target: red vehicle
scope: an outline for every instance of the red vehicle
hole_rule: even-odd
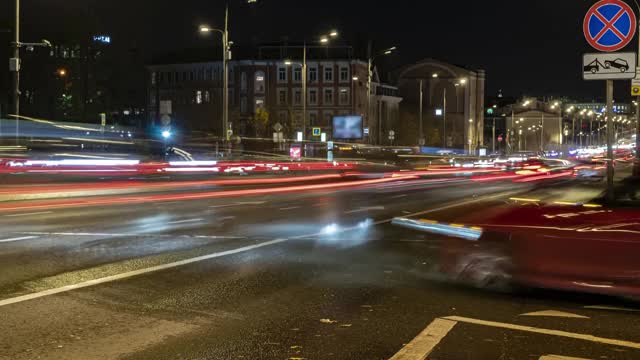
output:
[[[536,204],[516,204],[493,208],[457,221],[467,225],[466,227],[442,225],[443,231],[431,231],[452,236],[444,242],[441,269],[449,278],[483,288],[498,289],[509,288],[513,285],[606,294],[636,298],[640,299],[640,209],[631,207],[608,208],[597,205],[575,206],[540,206]],[[434,226],[431,222],[428,227],[433,230]]]

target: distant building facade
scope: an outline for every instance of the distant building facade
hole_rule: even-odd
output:
[[[400,130],[405,136],[412,137],[413,143],[417,143],[421,136],[425,138],[426,144],[432,146],[465,149],[474,152],[479,147],[484,145],[485,72],[481,70],[470,70],[440,61],[432,59],[426,59],[393,72],[392,76],[394,83],[399,89],[399,94],[403,99],[400,109],[400,116],[404,129]],[[420,82],[422,82],[423,106],[422,114],[424,134],[419,134],[420,90]]]
[[[280,123],[286,136],[294,137],[296,131],[302,131],[303,107],[302,67],[299,60],[287,66],[284,59],[230,61],[229,67],[229,90],[230,122],[234,134],[242,136],[271,136],[273,126]],[[371,110],[367,113],[367,62],[350,59],[314,59],[307,62],[307,139],[311,139],[312,127],[318,127],[328,134],[332,134],[332,117],[343,115],[361,115],[365,119],[364,127],[369,129],[369,138],[364,138],[363,142],[374,142],[378,122],[386,124],[398,122],[400,98],[396,87],[379,83],[376,76],[372,85]],[[222,62],[155,65],[149,66],[148,114],[150,123],[161,127],[162,112],[167,112],[167,103],[171,104],[171,126],[188,131],[198,131],[211,132],[219,136],[222,132]],[[268,119],[258,119],[257,113],[268,114]]]

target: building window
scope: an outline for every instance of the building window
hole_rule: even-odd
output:
[[[309,75],[308,73],[309,82],[314,83],[318,81],[318,71],[317,67],[312,67],[310,68],[309,69]]]
[[[339,104],[342,105],[349,105],[350,95],[349,89],[345,88],[341,88],[340,90],[339,99]]]
[[[206,79],[204,80],[213,80],[213,70],[212,68],[208,68],[206,72]]]
[[[204,99],[205,103],[210,103],[211,101],[210,91],[206,90],[208,91],[205,91],[204,95]]]
[[[185,70],[182,75],[182,81],[187,81],[188,77],[188,74]]]
[[[246,72],[243,71],[241,74],[241,89],[242,91],[246,91],[247,89],[247,76]]]
[[[302,92],[300,89],[296,89],[295,91],[294,89],[294,102],[293,100],[294,105],[301,105],[302,103]]]
[[[317,89],[311,89],[309,90],[308,103],[311,105],[317,105],[318,101],[318,94]]]
[[[156,85],[157,81],[157,72],[153,71],[151,74],[151,83],[152,85]]]
[[[160,83],[160,84],[164,82],[164,72],[158,72],[158,83]]]
[[[279,122],[282,124],[286,124],[287,122],[287,118],[288,116],[287,111],[280,111],[279,114],[278,119],[279,117]]]
[[[285,89],[279,89],[278,92],[278,104],[281,105],[286,105],[287,103],[287,90]]]
[[[257,93],[264,93],[265,91],[265,73],[261,71],[259,71],[255,73],[255,78],[254,91]]]
[[[180,74],[179,72],[175,72],[174,75],[174,83],[178,83],[180,80]]]
[[[243,113],[247,113],[247,98],[244,96],[242,96],[240,100],[240,112]]]
[[[340,70],[340,81],[343,82],[348,82],[349,80],[349,68],[347,67],[341,67]]]
[[[302,80],[302,69],[298,67],[293,70],[294,80],[296,82],[301,82]]]
[[[323,126],[328,127],[332,122],[332,120],[333,114],[329,112],[325,112],[323,122],[321,126]]]
[[[311,125],[313,126],[317,126],[318,124],[317,113],[313,112],[312,112],[307,116],[309,116],[309,120]]]
[[[286,82],[287,80],[287,68],[283,67],[279,67],[278,70],[278,82]]]
[[[323,105],[333,105],[334,103],[333,93],[333,89],[324,89]]]
[[[204,79],[204,69],[200,69],[198,72],[198,79],[199,81],[203,81]]]
[[[202,91],[198,90],[197,92],[196,90],[196,95],[195,100],[196,104],[202,104],[203,100],[203,96]]]
[[[263,98],[259,98],[255,100],[255,111],[257,111],[259,109],[264,109],[264,100]]]
[[[333,82],[333,67],[331,66],[326,66],[324,69],[324,81],[327,82]]]

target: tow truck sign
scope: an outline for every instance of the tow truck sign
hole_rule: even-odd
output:
[[[591,53],[583,55],[583,76],[584,80],[609,80],[634,79],[636,75],[637,58],[635,53]]]

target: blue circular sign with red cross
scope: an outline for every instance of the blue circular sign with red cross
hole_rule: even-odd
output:
[[[587,41],[591,46],[600,51],[611,52],[619,50],[625,47],[633,38],[636,32],[637,21],[633,10],[624,2],[620,0],[601,0],[592,6],[588,12],[584,20],[584,33]]]

